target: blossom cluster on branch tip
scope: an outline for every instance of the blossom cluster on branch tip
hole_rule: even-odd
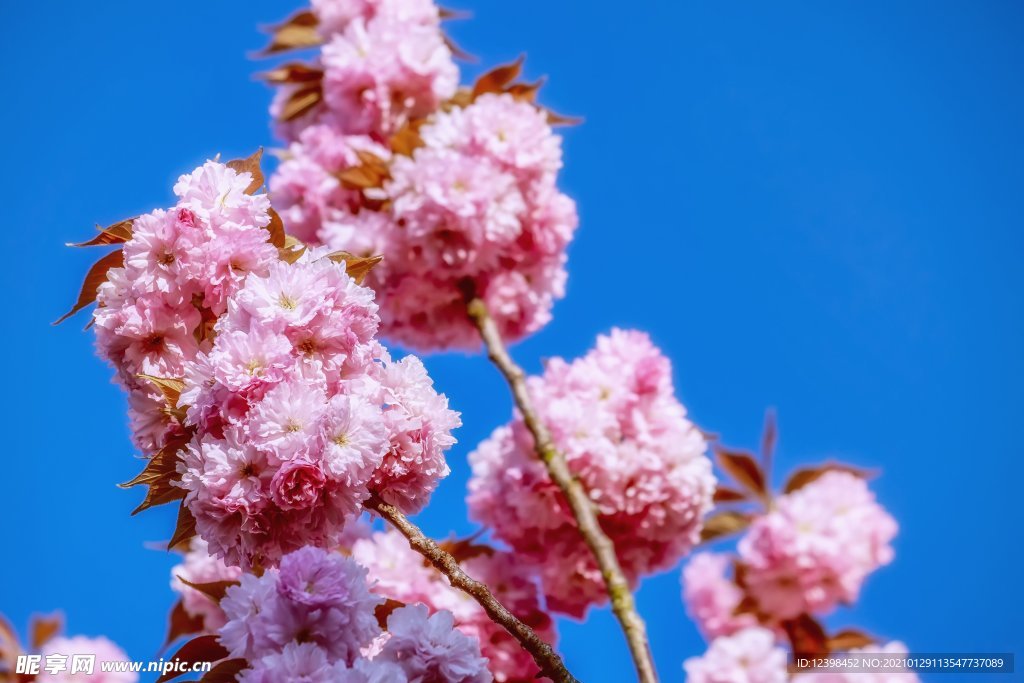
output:
[[[440,479],[450,472],[443,452],[455,442],[450,433],[461,421],[435,389],[420,360],[411,356],[395,361],[376,339],[379,322],[373,291],[355,282],[343,261],[325,247],[283,251],[269,241],[272,211],[265,195],[252,194],[253,175],[213,161],[177,182],[178,205],[133,219],[123,247],[123,267],[110,268],[99,288],[95,318],[99,352],[113,364],[130,395],[136,443],[155,455],[146,471],[158,471],[164,479],[144,473],[135,481],[153,485],[154,477],[166,486],[160,503],[182,497],[211,553],[241,567],[274,565],[283,554],[306,545],[337,547],[347,521],[359,512],[361,503],[373,493],[410,514],[422,508]]]
[[[548,362],[543,375],[527,381],[538,413],[551,431],[554,442],[596,506],[600,524],[616,546],[619,561],[628,579],[634,584],[644,575],[671,567],[699,540],[702,516],[709,510],[715,482],[702,433],[686,418],[686,411],[674,395],[670,363],[642,332],[616,330],[598,339],[595,349],[571,363],[556,358]],[[581,618],[589,605],[606,603],[608,597],[602,576],[561,493],[534,452],[534,439],[520,414],[510,424],[499,428],[469,456],[473,472],[468,499],[471,516],[492,528],[496,536],[539,572],[549,608]]]
[[[788,653],[776,643],[775,633],[762,627],[750,626],[714,640],[704,655],[687,659],[684,664],[688,683],[736,683],[740,681],[747,683],[918,683],[919,679],[913,671],[882,669],[875,671],[854,670],[846,671],[839,665],[827,671],[809,671],[794,673],[790,671]],[[885,645],[850,649],[849,655],[864,653],[883,658],[887,655],[904,655],[908,652],[902,643],[894,641]],[[844,655],[838,655],[833,658],[838,662]]]
[[[890,542],[898,529],[894,520],[875,500],[864,479],[848,472],[832,471],[794,491],[775,499],[772,509],[756,517],[738,544],[738,556],[703,552],[694,556],[683,570],[683,596],[691,616],[708,638],[725,635],[759,622],[773,627],[805,613],[826,614],[839,605],[855,602],[864,579],[877,568],[891,561],[893,554]],[[731,566],[735,569],[731,578],[727,576]]]
[[[704,540],[743,530],[736,553],[700,552],[691,558],[682,571],[683,599],[689,614],[710,644],[705,655],[687,660],[685,667],[690,683],[727,683],[741,679],[768,683],[846,681],[848,674],[818,671],[787,674],[787,649],[805,655],[839,658],[847,652],[906,652],[901,643],[880,644],[880,640],[856,629],[842,629],[830,635],[817,618],[832,611],[838,604],[853,604],[867,576],[894,557],[890,543],[898,530],[895,521],[876,501],[865,480],[866,472],[834,462],[798,470],[786,481],[783,494],[775,497],[767,488],[768,475],[751,455],[721,447],[715,447],[722,468],[740,483],[742,490],[719,486],[714,499],[725,506],[708,519]],[[856,679],[916,683],[916,674],[904,671],[884,674],[858,673]],[[768,464],[776,436],[774,422],[768,421],[761,462]]]
[[[892,561],[893,553],[890,543],[897,531],[896,522],[876,501],[863,478],[844,472],[827,473],[805,487],[777,499],[774,509],[755,521],[739,545],[739,556],[744,568],[744,582],[759,611],[778,619],[791,618],[803,612],[826,613],[839,604],[849,604],[856,600],[864,580],[873,570]]]
[[[351,557],[367,568],[372,585],[371,590],[389,599],[407,603],[422,603],[434,611],[445,610],[453,615],[456,628],[478,641],[483,655],[488,658],[490,670],[498,683],[529,683],[537,680],[539,670],[531,656],[510,634],[491,620],[477,602],[448,583],[447,579],[426,564],[397,531],[375,533],[354,543],[351,548]],[[545,642],[553,644],[557,641],[553,620],[542,608],[538,588],[528,568],[521,566],[513,554],[478,545],[456,543],[450,550],[467,573],[490,588],[498,600],[539,635]]]
[[[492,678],[476,640],[455,629],[452,614],[442,610],[431,615],[425,605],[405,605],[391,611],[386,620],[386,631],[382,631],[376,610],[385,600],[369,590],[366,569],[339,553],[308,546],[283,556],[279,569],[270,569],[261,576],[243,574],[239,585],[229,588],[221,605],[229,620],[220,630],[220,641],[232,658],[244,659],[247,665],[237,678],[242,683],[272,683],[300,678],[311,683],[488,683]]]
[[[519,67],[476,87],[457,91],[458,70],[445,43],[436,6],[427,1],[354,3],[332,0],[313,3],[313,16],[324,43],[313,67],[286,66],[271,72],[270,80],[283,84],[272,111],[283,121],[278,130],[290,144],[270,184],[272,196],[296,237],[361,254],[382,254],[386,259],[367,279],[378,294],[384,336],[416,349],[477,348],[481,341],[465,312],[467,295],[484,298],[505,339],[515,340],[547,324],[553,303],[565,293],[565,250],[578,223],[574,202],[556,188],[556,178],[561,165],[561,140],[552,132],[547,113],[535,104],[536,86],[510,85]],[[312,90],[315,104],[292,118],[287,107]]]

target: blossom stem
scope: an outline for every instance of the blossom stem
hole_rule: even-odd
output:
[[[618,561],[613,542],[600,526],[597,511],[583,486],[570,471],[565,457],[555,446],[549,430],[539,417],[529,394],[524,373],[511,357],[484,301],[476,296],[468,296],[467,311],[480,333],[487,350],[489,358],[502,374],[510,387],[515,403],[534,440],[536,453],[546,467],[551,479],[561,490],[574,516],[581,535],[590,549],[603,576],[614,613],[620,623],[630,650],[640,683],[657,683],[657,677],[643,619],[638,612],[627,580]]]
[[[385,502],[374,494],[363,506],[382,517],[406,537],[411,547],[425,558],[439,571],[447,577],[453,587],[460,589],[478,602],[492,620],[507,630],[532,656],[543,674],[555,683],[580,683],[569,671],[561,658],[552,646],[539,637],[535,631],[502,605],[485,584],[469,576],[461,567],[454,557],[429,538],[396,507]]]

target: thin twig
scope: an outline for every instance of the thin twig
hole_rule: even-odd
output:
[[[533,629],[524,623],[498,601],[485,584],[469,576],[460,566],[454,557],[429,538],[397,508],[373,495],[363,506],[380,515],[406,537],[411,547],[425,558],[439,571],[447,577],[452,586],[461,590],[477,601],[491,619],[504,628],[530,653],[540,669],[542,674],[556,683],[579,683],[568,670],[561,658],[551,646],[539,637]]]
[[[545,465],[551,479],[563,493],[575,518],[580,532],[591,551],[603,576],[613,609],[624,633],[641,683],[656,683],[657,677],[646,633],[645,623],[637,611],[629,584],[621,568],[612,542],[600,526],[596,509],[581,483],[571,473],[564,455],[556,448],[549,431],[536,412],[528,391],[524,372],[510,356],[496,325],[491,317],[483,300],[474,296],[467,296],[467,312],[480,332],[490,359],[503,375],[510,387],[517,407],[534,440],[537,454]]]

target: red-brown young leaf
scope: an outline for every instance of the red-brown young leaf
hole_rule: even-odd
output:
[[[326,257],[337,263],[345,263],[348,275],[354,279],[358,284],[362,284],[368,273],[378,264],[384,259],[381,255],[365,257],[357,256],[345,251],[336,251]]]
[[[748,566],[736,559],[733,563],[733,581],[737,587],[746,590],[747,584]]]
[[[765,422],[762,434],[761,447],[761,454],[763,462],[770,463],[775,451],[778,437],[777,421],[774,409],[767,409],[765,417]]]
[[[454,58],[466,62],[476,62],[477,58],[463,49],[446,33],[442,33],[443,40]]]
[[[182,422],[185,416],[185,410],[178,407],[181,392],[184,387],[184,381],[176,378],[162,378],[144,374],[139,374],[136,376],[149,382],[160,391],[165,401],[165,405],[163,411],[166,415],[170,416]]]
[[[718,462],[724,471],[745,488],[763,499],[767,494],[765,476],[755,458],[747,453],[719,447],[715,449]]]
[[[748,595],[745,595],[733,610],[733,615],[736,616],[743,614],[752,614],[756,615],[758,612],[758,603],[754,598]]]
[[[200,616],[191,616],[185,609],[183,602],[179,600],[172,609],[169,618],[168,633],[165,643],[165,647],[176,641],[183,636],[199,633],[204,629],[204,619]]]
[[[783,493],[791,493],[811,483],[830,471],[845,472],[865,479],[873,477],[875,472],[836,462],[828,462],[821,465],[798,469],[789,477],[784,486]]]
[[[413,152],[424,144],[424,143],[418,131],[426,119],[415,119],[404,124],[390,139],[389,144],[392,152],[399,155],[408,156],[412,156]]]
[[[172,550],[179,549],[186,550],[191,540],[196,534],[196,523],[192,514],[186,505],[183,499],[180,506],[175,530],[168,544],[168,550]]]
[[[521,55],[516,61],[509,64],[501,65],[482,75],[476,82],[472,90],[472,98],[474,99],[485,93],[502,93],[506,87],[513,83],[520,74],[525,57]]]
[[[106,254],[89,269],[84,280],[75,305],[64,315],[52,324],[57,325],[95,301],[98,287],[106,281],[108,271],[112,268],[122,267],[123,263],[123,252],[119,249]]]
[[[258,77],[272,84],[300,84],[320,81],[323,76],[323,70],[298,62],[281,65],[264,73],[258,74]]]
[[[443,111],[450,111],[455,108],[464,108],[473,103],[473,91],[465,87],[459,87],[456,91],[449,99],[442,103],[441,107]]]
[[[227,657],[229,653],[218,641],[219,635],[202,635],[187,642],[175,653],[171,659],[181,662],[193,663],[200,662],[217,662]],[[163,683],[182,675],[186,671],[171,671],[159,677],[156,683]]]
[[[230,168],[239,174],[246,173],[250,173],[252,179],[244,192],[250,195],[255,193],[264,183],[264,177],[261,168],[261,161],[263,150],[261,146],[253,154],[246,158],[227,161],[226,166]]]
[[[187,491],[173,484],[181,479],[177,469],[179,459],[178,455],[190,439],[192,430],[173,438],[159,451],[151,457],[143,471],[133,479],[120,485],[123,489],[139,485],[145,485],[149,487],[143,502],[130,514],[134,515],[148,508],[184,498]]]
[[[575,117],[562,115],[548,109],[546,109],[546,113],[547,123],[552,126],[575,126],[582,123],[584,119],[581,117]]]
[[[187,580],[180,576],[176,576],[180,581],[191,588],[202,593],[215,602],[219,603],[223,599],[227,589],[232,586],[239,585],[239,580],[224,580],[201,583],[194,583]]]
[[[382,175],[386,175],[389,171],[387,162],[371,152],[364,150],[355,150],[357,157],[362,164],[369,167]]]
[[[63,630],[64,619],[62,613],[56,612],[49,615],[37,615],[33,617],[31,625],[30,637],[29,641],[30,645],[33,650],[39,650],[46,643]]]
[[[849,628],[838,631],[827,639],[827,645],[829,652],[843,652],[858,648],[864,648],[872,645],[876,643],[877,639],[860,630]]]
[[[293,264],[299,259],[306,250],[306,246],[296,240],[292,243],[292,236],[287,236],[285,246],[279,249],[279,258],[286,263]]]
[[[121,244],[131,239],[134,218],[130,218],[118,222],[106,227],[96,226],[100,233],[95,237],[87,241],[76,243],[68,243],[67,246],[76,247],[104,246],[109,245]]]
[[[439,17],[442,21],[453,20],[463,20],[471,17],[472,13],[465,10],[457,10],[440,6],[438,6],[438,13]]]
[[[274,247],[282,248],[285,246],[286,236],[284,224],[279,214],[271,207],[267,209],[270,220],[266,228],[270,235],[268,240]]]
[[[287,122],[297,119],[311,110],[322,101],[323,93],[321,83],[314,83],[295,90],[283,105],[279,117],[280,121]]]
[[[0,665],[6,665],[9,670],[14,670],[18,654],[22,654],[22,648],[14,629],[2,614],[0,614]]]
[[[747,496],[742,492],[722,485],[718,485],[714,493],[713,500],[716,503],[723,503],[738,502],[747,500]]]
[[[323,43],[323,39],[317,28],[318,20],[315,14],[309,10],[302,10],[293,15],[283,22],[268,29],[271,36],[271,42],[259,55],[264,56],[287,51],[315,47]]]
[[[406,606],[406,603],[396,600],[388,598],[385,602],[379,605],[375,609],[375,616],[380,628],[386,630],[388,618],[395,610]]]
[[[509,86],[506,92],[514,97],[515,99],[531,103],[535,102],[540,89],[546,81],[546,78],[541,78],[533,83],[516,83]]]
[[[791,645],[792,651],[795,655],[815,657],[824,655],[828,653],[827,640],[824,630],[820,623],[811,616],[805,613],[793,619],[783,621],[782,625],[787,635]]]
[[[715,513],[705,519],[701,534],[701,542],[707,542],[742,531],[748,527],[751,521],[750,515],[740,512],[727,510]]]
[[[476,542],[478,538],[482,535],[483,529],[471,535],[461,539],[455,538],[445,541],[439,542],[438,545],[447,552],[454,557],[456,561],[460,563],[473,558],[483,556],[490,556],[495,553],[495,549],[488,545]]]
[[[234,683],[238,674],[249,666],[246,659],[236,658],[234,659],[228,659],[220,662],[209,671],[200,679],[200,683]]]

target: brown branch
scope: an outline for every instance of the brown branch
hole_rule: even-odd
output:
[[[579,683],[568,670],[561,658],[551,646],[539,637],[533,629],[524,623],[498,601],[485,584],[470,577],[460,566],[454,557],[441,548],[429,538],[396,507],[383,501],[375,494],[363,504],[365,508],[380,515],[406,537],[411,547],[425,558],[439,571],[447,577],[452,586],[461,590],[476,600],[492,620],[507,630],[530,653],[540,669],[542,674],[556,683]]]
[[[556,448],[549,431],[538,415],[528,392],[524,372],[512,359],[483,300],[474,296],[467,296],[467,309],[469,316],[479,330],[490,359],[506,379],[523,420],[534,439],[536,453],[545,465],[550,477],[563,493],[575,518],[580,532],[591,551],[603,576],[613,609],[624,633],[641,683],[656,683],[657,677],[646,633],[645,623],[637,611],[630,587],[618,561],[613,543],[601,528],[595,507],[581,483],[571,473],[564,455]]]

